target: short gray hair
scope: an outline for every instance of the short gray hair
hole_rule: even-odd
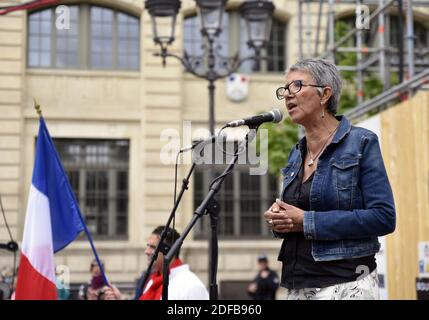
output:
[[[293,71],[303,71],[309,73],[314,79],[317,85],[328,86],[332,88],[332,95],[328,101],[327,109],[330,113],[334,115],[337,113],[338,109],[339,100],[341,93],[342,84],[338,69],[332,62],[324,59],[303,59],[288,68],[285,73],[287,74]]]

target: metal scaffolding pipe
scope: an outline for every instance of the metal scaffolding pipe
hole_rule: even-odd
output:
[[[338,52],[354,52],[371,53],[375,53],[380,51],[380,49],[378,48],[373,48],[363,47],[360,49],[359,49],[356,47],[339,47],[335,50]]]
[[[358,118],[389,101],[398,96],[399,93],[406,90],[410,87],[414,86],[420,81],[421,85],[423,85],[423,81],[429,79],[429,69],[426,70],[416,75],[408,80],[393,87],[387,90],[381,94],[368,101],[364,102],[363,104],[356,107],[347,112],[346,116],[351,120]]]
[[[306,24],[306,33],[305,31],[306,39],[306,55],[304,56],[309,57],[311,54],[311,33],[312,35],[311,28],[311,7],[311,3],[310,1],[306,1],[306,15],[307,19]]]
[[[317,23],[317,29],[316,31],[315,54],[313,55],[317,56],[318,54],[318,49],[320,32],[321,22],[321,17],[323,5],[323,0],[319,0],[318,14]]]
[[[404,78],[404,40],[402,32],[403,28],[403,4],[402,0],[397,0],[398,4],[398,28],[397,39],[398,43],[399,71],[399,82],[402,82]]]
[[[386,74],[386,69],[385,62],[386,64],[385,33],[385,21],[384,12],[382,12],[378,17],[378,29],[377,33],[378,37],[379,55],[379,76],[383,83],[383,89],[386,90],[387,86],[390,81],[383,81],[383,79],[386,80],[386,76],[391,76]],[[384,1],[385,0],[379,0],[379,8],[383,7]]]
[[[361,53],[362,47],[362,30],[359,28],[357,28],[356,35],[356,45],[358,50],[357,54],[357,100],[359,104],[361,104],[363,100],[364,95],[363,84],[364,79],[363,78],[362,64],[363,56],[362,51]],[[356,0],[356,17],[360,12],[357,11],[361,9],[361,0]]]
[[[328,52],[329,52],[331,56],[331,60],[335,62],[335,34],[334,25],[335,19],[334,4],[334,0],[329,0],[328,22],[329,42]]]
[[[412,0],[408,0],[407,3],[407,34],[406,38],[407,44],[407,48],[408,54],[407,52],[408,62],[408,78],[411,78],[414,74],[414,39],[413,18],[413,14],[412,10],[413,2]]]
[[[357,28],[353,28],[355,29],[350,30],[347,34],[334,44],[328,51],[333,50],[341,45],[347,40],[353,36],[354,36],[357,31]],[[392,4],[392,3],[397,0],[390,0],[381,8],[379,8],[371,14],[369,18],[369,22],[370,22],[382,12]],[[325,52],[322,56],[322,58],[328,56],[329,52]],[[333,1],[333,0],[329,0],[330,6]]]
[[[299,60],[302,60],[303,58],[302,36],[302,13],[302,1],[304,0],[299,0],[298,3],[298,52]]]
[[[429,63],[425,64],[419,65],[416,65],[415,71],[417,75],[420,72],[424,71],[429,68]],[[338,70],[343,71],[357,71],[357,70],[356,66],[337,66]],[[364,71],[376,73],[379,71],[379,67],[377,66],[370,66],[364,69],[366,70]],[[394,66],[389,69],[393,72],[399,72],[399,67]]]

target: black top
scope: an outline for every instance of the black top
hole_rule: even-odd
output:
[[[266,269],[259,272],[253,281],[257,285],[257,289],[255,293],[247,292],[253,300],[275,300],[276,291],[279,287],[279,281],[278,276],[276,272],[267,267]],[[268,275],[264,277],[261,275],[264,270]]]
[[[311,254],[312,248],[312,240],[305,239],[303,232],[286,233],[282,244],[283,254],[280,258],[283,263],[282,270],[281,286],[290,289],[313,288],[322,288],[345,282],[355,281],[362,273],[361,265],[367,266],[370,273],[376,268],[375,255],[358,258],[316,262]],[[298,175],[285,191],[283,201],[306,211],[310,211],[310,192],[313,179],[314,173],[303,183],[303,168],[302,164]],[[305,159],[305,153],[302,158]]]

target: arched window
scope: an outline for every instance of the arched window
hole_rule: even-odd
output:
[[[240,57],[244,57],[253,55],[254,51],[247,46],[248,37],[244,19],[241,18],[238,12],[231,11],[224,13],[223,20],[222,32],[216,40],[216,51],[225,56],[231,56],[238,52],[240,53]],[[271,35],[267,48],[263,50],[262,56],[269,56],[271,60],[261,62],[255,71],[253,61],[246,61],[240,68],[240,72],[250,73],[251,72],[283,72],[286,65],[286,24],[279,20],[273,19]],[[204,42],[200,32],[199,21],[197,16],[191,16],[184,19],[184,46],[188,54],[196,56],[202,54]]]
[[[28,18],[28,27],[27,66],[33,68],[62,68],[85,69],[132,70],[139,70],[140,44],[140,35],[139,19],[126,13],[102,7],[83,4],[67,6],[69,14],[69,25],[60,22],[62,21],[54,8],[45,9],[31,13]]]

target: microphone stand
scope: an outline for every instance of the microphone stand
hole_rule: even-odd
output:
[[[170,246],[163,242],[167,235],[166,231],[174,217],[182,197],[184,193],[188,188],[189,180],[195,168],[196,164],[193,160],[192,165],[186,177],[182,181],[182,186],[176,201],[168,219],[165,227],[163,231],[160,236],[160,239],[152,255],[151,260],[147,269],[143,277],[140,287],[142,294],[151,273],[152,268],[154,263],[157,259],[159,252],[163,253],[165,255],[170,251]],[[216,136],[212,136],[205,140],[201,141],[197,144],[192,146],[192,148],[198,148],[200,150],[209,143],[213,142],[216,138]],[[164,270],[168,269],[169,264],[165,269],[165,263],[164,265]],[[167,272],[167,278],[169,276]]]
[[[246,134],[246,138],[240,144],[237,150],[229,164],[222,174],[213,180],[208,193],[199,206],[195,211],[192,219],[179,238],[178,238],[170,249],[167,255],[164,256],[163,275],[163,281],[162,300],[168,300],[168,287],[169,283],[168,266],[178,250],[182,245],[184,240],[198,220],[205,214],[209,213],[211,218],[211,231],[214,233],[211,235],[209,247],[210,251],[210,295],[210,300],[217,300],[218,296],[216,274],[217,276],[218,249],[217,226],[219,207],[216,200],[214,198],[221,186],[227,175],[232,172],[235,165],[238,160],[240,150],[245,149],[250,141],[254,140],[259,125],[249,127],[250,131]]]

